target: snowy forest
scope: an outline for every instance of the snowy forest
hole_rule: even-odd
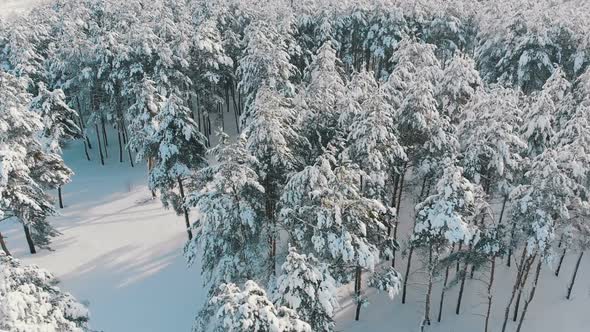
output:
[[[590,259],[583,254],[590,248],[590,1],[580,0],[52,0],[39,2],[23,13],[0,16],[0,332],[175,331],[216,332],[451,331],[581,332],[590,330]]]

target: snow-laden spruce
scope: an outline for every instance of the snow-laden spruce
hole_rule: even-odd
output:
[[[335,280],[331,277],[326,264],[321,264],[312,254],[308,255],[297,253],[296,248],[290,247],[289,252],[285,261],[282,266],[282,274],[280,274],[276,282],[276,287],[273,292],[274,302],[279,305],[285,306],[297,312],[303,320],[308,321],[312,328],[312,331],[323,332],[327,332],[334,331],[335,326],[334,317],[335,311],[338,307],[337,292]]]
[[[16,217],[23,225],[31,254],[36,252],[35,245],[45,247],[50,243],[50,239],[59,234],[47,221],[48,217],[55,214],[54,207],[44,189],[55,188],[60,185],[68,182],[72,172],[64,163],[59,155],[44,148],[40,141],[44,128],[39,114],[31,110],[30,106],[31,96],[26,91],[26,80],[12,76],[0,69],[0,121],[0,218]]]
[[[242,289],[233,283],[221,284],[214,294],[208,301],[198,318],[193,331],[198,332],[240,332],[244,331],[259,332],[312,332],[310,325],[299,318],[296,312],[284,306],[275,306],[268,298],[265,291],[253,281],[248,280]]]
[[[349,132],[344,152],[345,158],[355,162],[367,175],[363,177],[362,190],[368,197],[380,200],[384,204],[386,204],[387,190],[386,184],[392,175],[401,173],[400,166],[407,158],[404,150],[397,138],[397,128],[395,122],[395,112],[386,101],[386,93],[379,87],[371,74],[361,74],[357,75],[363,77],[368,91],[367,97],[358,107],[360,108],[347,131]]]
[[[87,324],[89,317],[89,313],[86,307],[78,302],[70,294],[63,292],[55,285],[57,281],[52,274],[33,265],[29,266],[23,264],[18,260],[0,252],[0,330],[15,332],[81,332],[89,330]]]
[[[443,114],[449,117],[453,123],[457,123],[462,119],[463,109],[475,94],[478,88],[483,87],[483,82],[480,77],[473,59],[462,53],[456,53],[445,67],[440,80],[436,88],[439,101],[439,105]]]
[[[235,143],[230,143],[228,135],[220,134],[220,144],[211,150],[216,162],[212,165],[199,171],[192,180],[197,189],[188,195],[186,205],[199,211],[199,217],[192,225],[195,237],[185,250],[190,262],[201,258],[203,279],[207,288],[214,290],[223,283],[232,283],[241,284],[247,280],[263,280],[268,274],[268,261],[264,258],[268,257],[268,226],[265,222],[264,213],[264,190],[254,169],[257,162],[249,153],[245,146],[245,138],[241,135]]]
[[[156,145],[150,145],[150,150],[146,152],[146,157],[154,159],[154,164],[149,173],[148,182],[150,189],[160,193],[160,198],[165,206],[171,206],[177,214],[184,214],[189,240],[193,237],[190,229],[189,212],[184,204],[186,181],[191,175],[208,164],[205,158],[206,148],[206,139],[199,130],[197,125],[190,116],[190,110],[177,95],[171,95],[163,101],[160,111],[153,119],[155,128],[149,140],[153,142],[160,142]]]

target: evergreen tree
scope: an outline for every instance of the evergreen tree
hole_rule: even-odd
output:
[[[252,280],[246,282],[242,291],[236,284],[221,284],[215,294],[211,296],[201,314],[197,318],[193,331],[234,332],[247,330],[254,332],[312,332],[309,324],[301,320],[294,311],[285,307],[277,307],[268,299],[266,293]]]
[[[437,96],[441,113],[449,117],[452,123],[456,123],[460,122],[465,105],[473,98],[478,88],[482,87],[483,83],[476,68],[474,60],[463,54],[456,54],[446,66],[443,71],[440,82],[436,86],[437,92]]]
[[[274,298],[276,304],[285,306],[297,312],[303,320],[309,322],[313,331],[323,332],[334,331],[335,323],[333,318],[335,311],[338,305],[335,282],[328,272],[326,268],[320,265],[317,259],[312,255],[298,254],[295,248],[291,247],[285,262],[282,267],[282,274],[277,278]]]
[[[55,286],[56,280],[52,274],[34,265],[30,266],[24,265],[18,260],[0,252],[0,330],[19,332],[44,330],[49,331],[79,332],[88,331],[89,312],[87,308],[76,301],[74,297]]]
[[[196,236],[186,249],[186,253],[191,263],[202,254],[201,262],[205,285],[215,290],[220,284],[229,282],[241,284],[247,280],[265,280],[267,262],[261,254],[268,251],[265,234],[263,197],[264,190],[254,169],[256,161],[246,150],[244,136],[239,136],[237,143],[230,143],[227,135],[221,133],[219,145],[209,151],[215,158],[215,163],[197,172],[192,181],[196,189],[188,195],[186,205],[199,211],[199,219],[192,225]]]
[[[205,157],[206,147],[206,139],[199,131],[197,125],[190,117],[188,109],[175,94],[165,99],[158,114],[154,117],[155,129],[149,140],[159,144],[151,146],[145,155],[155,160],[154,167],[150,170],[149,179],[149,185],[150,189],[159,191],[161,200],[165,206],[172,206],[177,215],[184,214],[188,238],[192,240],[192,233],[189,220],[188,209],[184,205],[186,180],[190,178],[196,171],[207,165]],[[178,188],[178,193],[173,190]]]
[[[42,187],[65,181],[71,173],[58,155],[45,152],[36,138],[43,128],[39,115],[30,111],[28,107],[30,96],[25,90],[24,81],[0,70],[0,93],[3,97],[0,102],[0,209],[5,215],[14,216],[23,224],[26,237],[31,253],[36,253],[35,244],[45,247],[49,244],[50,238],[60,234],[47,222],[47,218],[55,213],[53,206]]]

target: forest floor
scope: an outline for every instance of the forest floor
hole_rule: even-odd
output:
[[[91,326],[94,330],[109,332],[173,332],[190,331],[195,316],[204,299],[198,263],[188,268],[182,251],[187,239],[182,218],[163,208],[159,200],[152,200],[146,186],[146,168],[142,163],[131,168],[126,154],[124,163],[119,163],[116,138],[111,138],[106,166],[101,166],[97,155],[96,142],[92,139],[91,162],[84,157],[82,142],[74,142],[65,148],[64,159],[76,173],[72,182],[63,188],[65,208],[50,221],[63,234],[52,243],[52,251],[42,250],[34,256],[28,253],[20,225],[10,221],[0,224],[1,229],[13,254],[27,263],[36,264],[53,272],[61,281],[60,286],[88,305],[91,311]],[[532,303],[522,332],[589,332],[590,320],[590,255],[582,262],[572,299],[565,300],[566,286],[570,279],[575,262],[575,254],[566,256],[559,279],[548,267],[544,267],[536,297]],[[354,321],[355,306],[350,302],[351,288],[343,287],[340,291],[342,305],[337,316],[337,331],[356,332],[383,331],[406,332],[420,331],[424,305],[425,286],[420,260],[415,258],[409,283],[407,304],[401,304],[401,294],[392,303],[386,295],[368,291],[369,304],[362,309],[360,322]],[[459,332],[483,331],[486,306],[488,271],[482,271],[467,281],[461,316],[455,315],[458,286],[453,287],[446,293],[442,323],[436,323],[440,298],[441,281],[437,280],[433,293],[430,331]],[[516,269],[507,269],[505,261],[498,261],[490,331],[499,331]],[[400,238],[405,240],[411,227],[414,200],[406,198],[402,203]],[[397,271],[405,272],[405,260],[398,257]],[[510,322],[508,331],[515,331],[516,323]],[[408,182],[407,188],[412,191],[417,185]]]

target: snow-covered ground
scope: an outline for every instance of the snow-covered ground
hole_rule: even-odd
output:
[[[182,218],[163,208],[158,200],[152,201],[145,185],[146,166],[141,165],[131,168],[127,160],[122,164],[118,162],[118,148],[114,137],[109,146],[110,155],[105,166],[99,165],[95,141],[91,150],[92,162],[84,158],[82,142],[74,142],[65,149],[65,161],[77,172],[72,183],[64,187],[65,210],[51,221],[63,233],[53,244],[54,251],[41,250],[38,255],[29,255],[20,225],[4,221],[0,227],[13,254],[27,263],[37,264],[53,272],[61,281],[61,287],[89,305],[91,312],[91,325],[95,330],[110,332],[145,332],[190,331],[195,313],[204,300],[201,284],[199,266],[187,267],[182,253],[186,238]],[[566,286],[570,279],[575,257],[567,256],[559,278],[547,269],[541,277],[540,288],[528,314],[523,331],[534,332],[586,332],[590,323],[590,258],[582,262],[572,301],[565,300]],[[360,322],[354,322],[354,307],[350,303],[349,296],[352,292],[347,288],[341,289],[342,307],[337,316],[338,331],[355,332],[383,331],[410,332],[418,331],[422,316],[425,285],[421,282],[419,261],[415,259],[408,296],[408,303],[402,306],[399,296],[393,303],[383,294],[371,293],[369,306],[362,309]],[[483,314],[486,308],[486,272],[467,282],[462,315],[456,316],[454,312],[457,296],[457,286],[446,293],[442,324],[436,323],[440,294],[440,281],[433,293],[431,331],[450,332],[483,331]],[[498,262],[498,275],[496,281],[491,332],[499,330],[515,270],[507,270],[504,262]],[[407,199],[402,206],[402,234],[407,234],[411,224],[413,200]],[[397,266],[402,273],[405,269],[405,262],[401,261]],[[514,331],[517,324],[511,323],[508,331]]]

